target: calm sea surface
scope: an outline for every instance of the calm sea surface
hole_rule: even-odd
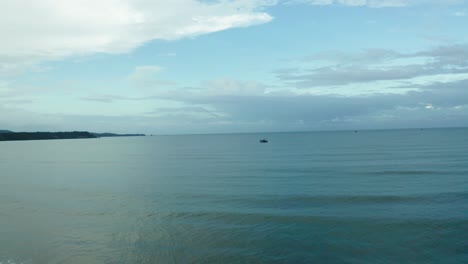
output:
[[[375,131],[208,135],[166,136],[42,141],[0,142],[0,263],[295,263],[468,263],[468,129],[426,129]],[[271,141],[262,145],[257,141],[265,136]]]

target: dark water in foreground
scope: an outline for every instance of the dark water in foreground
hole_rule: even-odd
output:
[[[418,130],[251,134],[171,136],[44,141],[0,142],[0,263],[400,263],[468,263],[468,129],[427,129]],[[258,138],[269,137],[270,144],[258,144]]]

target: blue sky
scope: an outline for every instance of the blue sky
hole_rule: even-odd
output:
[[[55,0],[33,1],[19,0],[0,2],[0,33],[3,41],[0,45],[0,128],[19,131],[58,130],[86,130],[98,132],[137,132],[156,134],[362,129],[468,126],[468,3],[462,0],[289,0],[196,1],[192,0],[158,1],[143,0],[61,1]]]

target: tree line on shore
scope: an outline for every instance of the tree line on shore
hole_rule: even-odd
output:
[[[0,130],[0,141],[23,140],[36,140],[59,139],[72,139],[89,138],[110,137],[133,136],[146,136],[143,134],[126,134],[104,133],[95,133],[84,131],[60,132],[15,132],[7,130]]]

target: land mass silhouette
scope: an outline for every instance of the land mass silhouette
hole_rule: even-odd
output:
[[[86,131],[57,132],[15,132],[8,130],[0,130],[0,141],[30,140],[41,140],[64,139],[82,139],[89,138],[112,137],[139,136],[145,136],[145,134],[127,134],[105,133],[94,133]]]

